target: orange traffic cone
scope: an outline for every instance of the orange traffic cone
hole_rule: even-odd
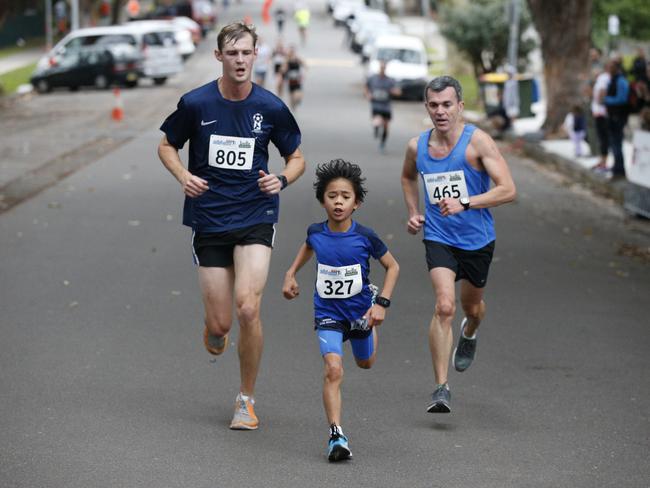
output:
[[[119,87],[114,89],[115,100],[115,104],[112,110],[111,118],[116,121],[120,121],[124,118],[124,113],[123,106]]]

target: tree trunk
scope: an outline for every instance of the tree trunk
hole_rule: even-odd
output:
[[[583,105],[585,86],[589,77],[589,68],[588,53],[590,45],[591,17],[593,0],[527,0],[535,26],[540,36],[545,80],[547,92],[547,110],[546,119],[542,128],[547,135],[558,132],[568,111],[575,105]]]

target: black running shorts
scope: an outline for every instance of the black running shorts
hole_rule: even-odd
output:
[[[393,114],[389,111],[372,109],[372,117],[379,116],[386,120],[391,120]]]
[[[195,264],[204,267],[228,267],[232,266],[234,262],[233,258],[234,246],[241,245],[261,244],[271,248],[273,247],[275,228],[274,224],[268,223],[263,223],[252,226],[235,230],[215,233],[194,232],[192,242],[194,260]]]
[[[492,259],[495,246],[495,241],[491,242],[482,248],[470,251],[428,240],[424,240],[426,251],[426,258],[429,270],[438,267],[442,267],[450,269],[456,273],[456,281],[463,279],[468,280],[474,287],[481,288],[486,285],[489,269]]]

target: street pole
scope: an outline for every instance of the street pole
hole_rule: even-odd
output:
[[[52,48],[53,44],[52,13],[52,0],[45,0],[45,25],[46,47],[46,51],[48,51]]]
[[[519,0],[511,0],[509,16],[510,20],[508,51],[508,62],[509,66],[507,68],[508,78],[504,84],[503,99],[504,108],[509,117],[514,118],[518,116],[520,112],[520,102],[517,72],[519,25]]]
[[[430,15],[430,5],[429,0],[421,0],[421,5],[422,15],[426,18],[428,19]]]
[[[512,68],[517,69],[519,28],[520,9],[519,0],[511,0],[510,5],[510,27],[509,32],[508,55],[508,62]]]
[[[80,26],[79,25],[79,4],[78,0],[71,0],[71,31],[78,30]]]

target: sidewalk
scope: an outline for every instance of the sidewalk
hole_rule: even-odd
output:
[[[12,55],[0,58],[0,75],[23,67],[36,62],[45,54],[44,48],[30,48],[18,53]]]

